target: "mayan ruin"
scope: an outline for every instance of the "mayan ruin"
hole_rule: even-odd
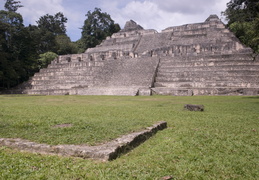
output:
[[[98,47],[86,49],[85,53],[60,56],[56,59],[46,68],[37,73],[27,82],[19,86],[18,92],[24,94],[39,95],[126,95],[130,96],[141,95],[174,95],[178,96],[205,95],[259,95],[259,60],[253,54],[251,49],[242,45],[232,32],[230,32],[216,15],[211,15],[202,23],[189,24],[175,27],[170,27],[159,33],[155,30],[146,30],[132,20],[127,22],[124,29],[103,41]]]

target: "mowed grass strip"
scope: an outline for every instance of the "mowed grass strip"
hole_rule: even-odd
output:
[[[14,97],[10,96],[0,96],[1,105],[0,106],[1,111],[0,116],[0,137],[17,138],[21,138],[26,139],[40,143],[45,143],[53,145],[62,144],[87,144],[92,145],[110,140],[118,137],[121,135],[142,129],[158,121],[157,117],[153,117],[154,113],[146,106],[142,107],[141,103],[135,103],[134,99],[128,99],[124,97],[108,97],[73,96],[18,96]],[[61,127],[63,124],[68,126]],[[148,111],[144,111],[146,107]],[[56,125],[61,125],[60,127]]]
[[[160,179],[166,176],[172,176],[176,179],[258,179],[259,145],[258,137],[259,117],[259,97],[215,96],[174,97],[170,96],[134,97],[101,96],[0,96],[0,137],[19,138],[28,139],[39,143],[56,144],[87,144],[92,145],[111,140],[125,134],[142,129],[153,124],[158,121],[168,121],[168,128],[158,133],[143,144],[129,153],[111,162],[97,162],[75,158],[69,158],[53,156],[45,156],[19,152],[5,147],[0,148],[0,179],[135,179]],[[206,107],[204,112],[191,112],[183,110],[184,104],[202,104]],[[72,124],[72,127],[55,128],[56,124]]]

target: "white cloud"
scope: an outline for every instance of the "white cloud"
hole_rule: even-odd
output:
[[[76,7],[71,8],[70,4],[67,3],[66,0],[40,0],[42,1],[34,0],[23,0],[21,4],[24,6],[17,11],[22,14],[25,22],[27,24],[31,24],[36,25],[36,21],[38,21],[40,17],[41,17],[47,14],[53,15],[59,12],[63,12],[64,16],[68,18],[68,23],[66,24],[67,30],[68,35],[70,36],[72,40],[76,40],[80,38],[81,36],[80,29],[83,25],[83,23],[85,16],[84,16],[86,12],[82,12],[74,9]]]
[[[63,12],[68,19],[67,28],[67,32],[73,41],[81,38],[81,31],[80,29],[83,25],[85,19],[86,19],[85,15],[89,10],[93,10],[96,7],[100,7],[104,13],[105,12],[111,15],[112,19],[123,28],[126,22],[131,19],[135,21],[146,29],[155,29],[160,31],[168,27],[190,23],[196,23],[205,21],[210,14],[217,14],[220,18],[220,12],[226,10],[226,3],[231,0],[180,0],[72,0],[20,0],[23,7],[18,10],[22,14],[26,24],[35,24],[38,19],[46,14],[50,14],[53,15],[58,12]],[[4,5],[3,0],[0,0],[0,7]]]
[[[25,0],[21,2],[24,7],[21,8],[17,11],[23,15],[25,22],[32,24],[36,24],[36,22],[40,17],[45,15],[48,14],[54,15],[55,14],[58,12],[64,12],[64,7],[63,9],[62,2],[64,0],[46,0],[42,1],[34,0]]]
[[[176,0],[162,0],[164,1],[158,0],[153,0],[151,1],[158,5],[161,9],[167,11],[171,13],[192,14],[197,14],[202,13],[209,7],[219,0],[194,0],[196,1],[190,0],[180,0],[182,1]]]
[[[113,0],[112,3],[107,1],[103,0],[102,9],[110,14],[115,21],[120,24],[123,29],[125,22],[131,19],[135,21],[146,29],[155,29],[159,31],[168,27],[190,23],[196,23],[205,21],[208,16],[212,14],[217,14],[220,18],[220,12],[225,10],[226,4],[229,0],[194,0],[196,1],[190,0],[162,0],[164,1],[158,0],[130,1],[126,1],[123,7],[119,6],[119,0]]]

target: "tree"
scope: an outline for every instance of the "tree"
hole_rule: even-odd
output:
[[[16,12],[18,9],[19,8],[24,6],[20,5],[21,2],[19,1],[10,0],[6,0],[5,6],[4,6],[7,11],[12,12]]]
[[[55,40],[56,36],[56,35],[49,31],[45,29],[39,29],[39,31],[37,32],[39,35],[39,54],[42,54],[49,51],[56,52],[57,52],[57,44]]]
[[[66,28],[65,23],[67,23],[67,18],[62,14],[64,13],[59,12],[53,16],[48,14],[44,16],[40,17],[40,18],[37,22],[39,28],[45,30],[46,30],[54,34],[55,35],[66,34]]]
[[[231,31],[235,33],[235,35],[239,38],[241,42],[248,46],[249,46],[253,49],[255,53],[259,53],[259,1],[257,0],[231,0],[227,5],[227,9],[223,12],[222,13],[226,18],[228,22],[227,26],[229,27]]]
[[[57,44],[57,54],[61,55],[70,54],[76,54],[77,52],[77,48],[75,44],[71,42],[71,39],[66,35],[60,35],[56,36],[55,40]]]
[[[50,62],[59,56],[55,53],[51,52],[47,52],[43,54],[40,54],[40,58],[38,59],[39,63],[39,68],[45,68],[49,65],[48,64],[52,63]]]
[[[84,53],[87,48],[86,49],[86,44],[84,43],[83,38],[81,38],[75,42],[75,44],[77,48],[78,52],[77,50],[77,53]]]
[[[39,35],[35,32],[38,32],[38,28],[35,26],[24,27],[23,20],[22,16],[16,12],[19,7],[23,7],[15,1],[7,0],[5,6],[6,10],[0,10],[0,88],[9,88],[27,80],[31,76],[38,70],[38,47],[38,43]]]
[[[53,16],[48,14],[41,17],[40,18],[37,22],[39,30],[40,44],[39,42],[40,48],[40,54],[42,54],[48,52],[53,52],[58,54],[59,55],[75,53],[77,52],[76,46],[72,43],[70,39],[66,34],[66,28],[65,23],[67,23],[67,18],[63,15],[64,14],[60,12],[58,13],[57,13]]]
[[[16,84],[24,77],[26,73],[24,70],[23,61],[21,57],[22,51],[24,50],[23,37],[24,39],[23,32],[24,27],[23,22],[23,18],[19,13],[15,13],[20,5],[17,5],[18,2],[10,0],[6,0],[5,7],[7,11],[1,10],[0,13],[0,48],[1,58],[0,67],[1,81],[2,87],[6,87],[8,88]]]
[[[86,49],[89,48],[94,47],[102,42],[107,36],[111,36],[114,33],[118,32],[120,29],[119,25],[114,23],[109,14],[101,12],[101,8],[95,8],[94,12],[89,11],[86,15],[87,19],[85,20],[84,25],[82,29],[82,34],[81,41],[84,42],[79,44],[83,44],[83,47],[79,47],[82,49]]]

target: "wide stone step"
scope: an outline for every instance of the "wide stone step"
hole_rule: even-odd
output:
[[[96,87],[84,88],[80,88],[76,89],[76,94],[83,95],[111,95],[128,96],[136,96],[138,94],[139,88],[140,87],[134,87],[130,86],[128,87],[124,86],[126,87]]]
[[[259,93],[258,89],[250,88],[231,87],[226,87],[228,88],[222,87],[224,88],[219,87],[213,88],[194,88],[190,89],[186,88],[177,88],[159,87],[155,87],[157,88],[152,88],[152,94],[163,95],[183,96],[202,95],[245,95],[254,96],[259,95]]]
[[[220,87],[220,88],[227,87],[225,88],[229,87],[252,88],[259,88],[259,82],[233,82],[229,81],[215,82],[211,82],[205,81],[207,82],[157,82],[153,85],[156,87],[162,87],[179,88],[211,88]]]
[[[174,72],[191,71],[224,71],[242,70],[257,71],[259,72],[258,67],[259,66],[247,65],[239,65],[241,66],[236,65],[230,66],[230,65],[228,66],[210,66],[188,67],[166,67],[158,68],[158,72]]]
[[[172,32],[170,31],[177,32],[183,32],[194,31],[205,30],[209,29],[212,25],[212,24],[206,22],[204,23],[198,23],[185,25],[179,26],[169,27],[164,30],[161,31],[164,32]],[[213,30],[216,31],[220,31],[225,29],[225,26],[223,24],[219,23],[213,25]]]
[[[94,83],[92,82],[72,82],[74,83],[65,84],[67,83],[57,84],[59,83],[53,84],[48,84],[34,85],[32,86],[32,90],[53,90],[57,89],[55,90],[64,89],[69,89],[77,87],[86,87],[93,86]]]
[[[39,74],[40,73],[49,73],[56,72],[71,71],[91,71],[92,69],[88,67],[83,67],[85,68],[58,68],[44,69],[40,70]]]
[[[185,61],[189,62],[193,61],[197,62],[204,61],[220,61],[233,60],[237,61],[241,60],[253,60],[252,54],[248,54],[246,53],[244,54],[224,54],[206,55],[188,56],[178,56],[172,57],[168,56],[164,57],[161,58],[160,62],[185,62]]]
[[[115,38],[107,39],[100,44],[103,46],[107,46],[112,45],[116,43],[117,44],[132,44],[136,43],[139,39],[141,37],[137,36],[129,37],[123,37],[125,36],[121,37],[121,38],[119,37]]]
[[[244,76],[259,76],[258,69],[257,71],[239,70],[231,70],[233,71],[227,70],[229,71],[212,71],[190,71],[172,72],[159,72],[157,73],[157,77],[169,77],[174,78],[174,77],[178,78],[191,77],[196,76],[194,77],[212,76]]]
[[[122,50],[122,49],[126,51],[131,51],[133,47],[133,44],[112,44],[114,45],[106,46],[96,46],[95,48],[91,48],[87,49],[87,53],[93,53],[104,52],[118,50]]]
[[[69,95],[70,91],[71,90],[65,89],[45,89],[41,90],[26,90],[26,94],[33,95]]]
[[[193,62],[195,61],[187,62],[188,61],[181,62],[179,61],[175,62],[169,61],[165,62],[161,62],[159,66],[161,68],[172,67],[170,68],[181,67],[196,67],[219,66],[244,66],[248,65],[259,66],[259,62],[250,60],[241,60],[237,61],[233,60],[228,60],[226,61],[205,61]]]
[[[105,62],[103,61],[88,61],[86,62],[78,62],[62,63],[53,63],[49,65],[48,64],[48,68],[59,68],[74,67],[93,67],[97,66],[95,67],[103,66]]]
[[[30,90],[26,90],[27,95],[28,94],[35,95],[39,94],[44,95],[110,95],[129,96],[134,96],[138,95],[140,88],[141,87],[76,87],[78,88],[66,89],[48,89],[36,90],[34,89]]]
[[[60,84],[58,85],[71,84],[83,84],[81,83],[85,84],[87,83],[92,84],[94,80],[92,77],[91,79],[75,80],[72,79],[68,80],[69,79],[63,80],[37,80],[32,82],[31,85],[56,85]]]
[[[63,68],[52,68],[48,69],[50,68],[45,69],[41,69],[40,72],[41,73],[57,72],[70,71],[92,71],[100,69],[100,67],[65,67]]]
[[[74,67],[87,67],[89,66],[89,62],[81,62],[75,63],[71,62],[69,63],[57,63],[49,64],[48,67],[49,69],[54,68],[59,68]]]
[[[201,82],[210,81],[216,81],[214,82],[220,81],[224,81],[241,82],[259,82],[259,75],[251,76],[246,75],[230,76],[217,76],[207,73],[209,74],[201,74],[197,76],[193,76],[171,77],[156,77],[155,81],[158,82],[190,82],[203,81]]]
[[[33,82],[36,81],[50,81],[48,80],[52,81],[53,79],[53,81],[60,80],[67,80],[71,81],[69,80],[78,81],[87,80],[91,80],[95,77],[92,75],[75,75],[73,76],[37,76],[32,78]]]
[[[87,76],[92,75],[96,73],[95,71],[62,71],[60,72],[49,72],[41,73],[37,73],[33,76],[37,77],[52,76],[79,76],[83,75]]]

